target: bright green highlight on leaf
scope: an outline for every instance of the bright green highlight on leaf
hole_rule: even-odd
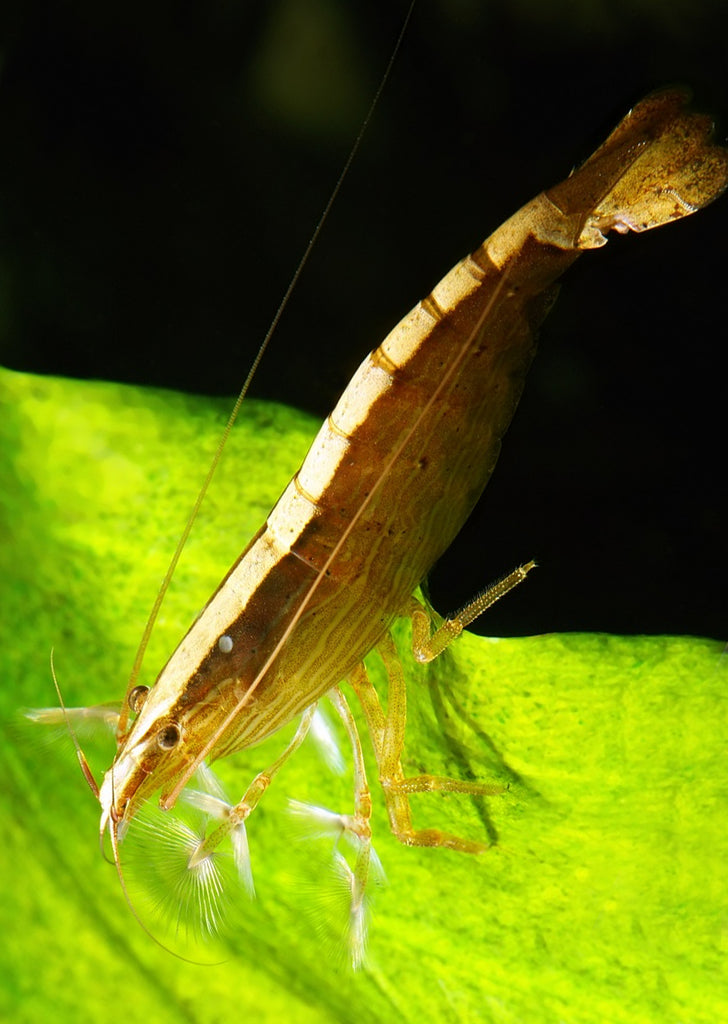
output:
[[[12,721],[17,707],[55,704],[49,669],[50,646],[69,706],[120,699],[142,626],[225,419],[225,403],[113,385],[44,379],[4,372],[0,377],[0,521],[2,784],[0,1019],[16,1021],[272,1021],[322,1022],[437,1021],[714,1024],[728,1018],[728,900],[726,883],[728,802],[725,732],[728,662],[717,642],[695,639],[568,635],[494,641],[466,636],[429,668],[417,667],[401,645],[409,676],[408,769],[502,782],[509,789],[485,802],[435,794],[416,797],[416,824],[439,826],[477,839],[490,833],[494,849],[478,859],[446,851],[406,849],[390,836],[373,772],[375,845],[389,881],[375,896],[368,968],[355,977],[332,966],[315,924],[316,893],[325,886],[323,852],[292,838],[285,810],[289,797],[350,811],[350,780],[336,778],[307,745],[286,768],[251,819],[249,833],[258,898],[238,908],[232,933],[201,956],[227,961],[217,967],[192,967],[161,951],[135,924],[96,842],[97,810],[66,741],[50,743],[41,728]],[[247,406],[165,606],[146,661],[144,681],[149,682],[229,564],[259,525],[306,450],[316,424],[291,410],[251,402]],[[225,783],[236,797],[269,758],[268,746],[224,763]],[[98,774],[111,758],[112,743],[88,744]]]

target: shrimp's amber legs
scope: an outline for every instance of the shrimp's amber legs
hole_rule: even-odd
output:
[[[502,597],[525,579],[528,573],[537,565],[532,559],[487,588],[451,618],[446,619],[438,629],[430,635],[431,618],[414,598],[408,611],[412,622],[412,643],[414,656],[418,662],[425,663],[431,661],[445,650],[448,645],[461,634],[464,629]]]
[[[440,791],[477,795],[493,795],[503,791],[503,787],[453,779],[429,774],[405,777],[401,762],[407,717],[406,688],[400,661],[392,638],[388,635],[376,646],[389,679],[389,686],[386,715],[363,664],[356,667],[349,680],[362,706],[371,735],[392,831],[401,842],[409,845],[440,846],[470,853],[483,853],[489,845],[463,838],[438,829],[414,829],[412,822],[409,797],[412,793]],[[530,561],[484,591],[454,616],[446,620],[431,635],[431,618],[422,606],[413,598],[406,612],[412,620],[412,642],[415,658],[421,662],[429,662],[439,655],[472,621],[523,580],[536,564]]]
[[[309,731],[318,704],[313,704],[305,712],[291,741],[275,761],[264,771],[259,773],[250,784],[243,797],[237,804],[231,805],[216,797],[194,790],[185,792],[185,801],[216,818],[221,819],[221,823],[201,841],[190,858],[188,866],[191,870],[206,859],[228,837],[232,838],[236,853],[236,860],[240,860],[238,867],[248,886],[252,891],[252,880],[249,867],[245,834],[245,822],[254,809],[280,769],[300,746]]]
[[[408,845],[441,846],[469,853],[481,853],[488,849],[487,844],[466,839],[438,829],[415,829],[412,823],[409,798],[412,793],[439,791],[481,795],[501,793],[504,787],[483,785],[479,783],[426,774],[405,778],[401,763],[406,719],[406,693],[404,677],[395,646],[388,635],[377,647],[389,678],[389,688],[386,715],[363,665],[358,666],[349,680],[362,706],[371,735],[392,831],[399,840]]]
[[[316,806],[291,801],[291,811],[305,824],[312,826],[315,832],[335,838],[334,858],[336,872],[348,891],[348,913],[347,942],[352,964],[356,969],[363,961],[366,938],[367,912],[366,899],[368,882],[372,874],[376,876],[381,873],[381,867],[372,848],[370,819],[372,806],[361,745],[355,721],[345,697],[339,687],[333,687],[327,695],[342,722],[351,742],[354,771],[354,815],[339,814]],[[347,839],[355,851],[353,868],[338,846],[341,838]]]
[[[372,851],[370,822],[372,805],[366,774],[363,753],[355,721],[347,702],[340,689],[336,687],[329,692],[328,696],[343,722],[351,742],[354,766],[355,810],[353,821],[347,827],[358,839],[356,855],[353,871],[341,856],[341,867],[345,871],[351,891],[351,899],[349,913],[349,946],[353,965],[356,969],[362,963],[366,940],[366,926],[367,922],[365,896],[371,868]]]

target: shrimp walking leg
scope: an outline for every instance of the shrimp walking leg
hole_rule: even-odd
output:
[[[401,762],[406,720],[406,692],[404,676],[394,643],[388,635],[377,647],[390,680],[386,715],[376,691],[362,665],[352,673],[349,680],[364,710],[372,739],[392,832],[402,843],[409,845],[445,847],[469,853],[483,853],[489,845],[476,842],[436,829],[415,829],[412,822],[409,798],[412,793],[441,791],[478,795],[491,795],[503,792],[503,786],[495,786],[427,774],[405,778]]]
[[[351,961],[356,968],[362,964],[366,942],[367,906],[367,887],[372,874],[381,876],[381,867],[371,842],[371,818],[372,804],[362,748],[355,720],[347,701],[339,687],[334,687],[327,695],[343,724],[351,743],[354,772],[354,815],[339,814],[320,807],[291,800],[291,812],[307,826],[311,826],[320,835],[329,835],[335,838],[334,867],[347,895],[348,905],[348,918],[346,936]],[[348,840],[355,850],[353,868],[339,848],[339,841],[342,837]]]
[[[275,761],[264,771],[259,773],[250,784],[243,797],[237,804],[231,805],[218,797],[195,790],[184,791],[185,802],[197,807],[213,818],[219,819],[221,823],[202,839],[190,857],[188,867],[192,871],[211,856],[223,841],[229,837],[232,842],[238,870],[248,889],[252,892],[252,876],[250,870],[245,822],[252,812],[280,769],[300,746],[308,734],[317,706],[316,702],[306,710],[291,741]]]
[[[525,579],[527,575],[537,564],[532,561],[517,568],[507,576],[491,585],[455,615],[445,620],[434,633],[430,636],[430,617],[416,600],[412,599],[409,612],[412,624],[413,637],[412,642],[413,652],[416,660],[422,663],[430,662],[445,650],[449,644],[461,634],[464,629],[502,597]]]
[[[336,687],[329,692],[328,696],[340,717],[349,736],[352,748],[354,768],[354,801],[355,813],[353,821],[349,826],[349,830],[355,834],[362,844],[368,844],[371,839],[371,828],[370,824],[372,805],[361,744],[355,721],[350,708],[340,688]]]
[[[358,849],[353,870],[340,854],[340,866],[351,889],[351,900],[349,918],[349,942],[353,965],[358,968],[363,958],[366,941],[366,889],[370,873],[372,855],[371,830],[370,822],[372,805],[361,744],[355,721],[350,708],[341,690],[337,687],[328,694],[350,737],[354,764],[355,813],[353,821],[349,825],[349,831],[356,836]]]

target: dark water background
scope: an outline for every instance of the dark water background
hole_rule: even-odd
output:
[[[0,362],[20,370],[150,384],[212,394],[235,393],[317,219],[386,61],[402,14],[402,3],[319,0],[229,4],[217,1],[201,5],[18,4],[5,16],[0,83]],[[442,612],[455,607],[513,565],[536,556],[542,568],[483,621],[483,631],[504,635],[575,629],[725,636],[728,630],[725,456],[725,239],[728,232],[728,198],[695,217],[646,236],[617,240],[575,266],[541,335],[541,347],[498,468],[476,515],[432,576],[433,599]],[[325,415],[360,359],[452,264],[523,203],[586,157],[634,102],[653,88],[677,82],[692,86],[697,107],[722,117],[721,139],[728,129],[725,8],[705,1],[611,3],[420,1],[400,57],[355,166],[256,381],[253,393]]]

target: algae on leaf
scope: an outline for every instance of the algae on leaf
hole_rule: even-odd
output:
[[[130,1022],[164,1019],[210,1022],[226,1018],[316,1021],[454,1020],[496,1022],[711,1022],[728,1018],[726,972],[728,771],[725,765],[725,699],[728,665],[719,643],[691,638],[566,635],[495,641],[467,636],[430,668],[415,667],[401,636],[411,698],[406,752],[412,769],[499,780],[510,788],[485,802],[434,794],[417,798],[416,821],[495,841],[483,858],[401,847],[391,836],[373,778],[375,844],[389,879],[374,904],[369,966],[356,976],[333,969],[306,906],[321,881],[304,844],[292,843],[284,825],[288,797],[348,810],[348,790],[306,746],[286,767],[250,821],[249,835],[259,899],[239,909],[235,929],[206,958],[227,961],[205,970],[180,962],[156,947],[133,920],[96,842],[97,809],[66,743],[53,744],[13,720],[17,708],[55,703],[48,665],[50,648],[69,705],[120,699],[143,623],[225,417],[220,403],[120,386],[36,378],[4,372],[0,378],[0,559],[3,843],[0,848],[3,944],[0,1011],[8,1020],[101,1020],[112,1001]],[[249,403],[184,560],[149,651],[147,671],[154,672],[265,514],[303,455],[316,424],[281,407]],[[240,793],[266,754],[253,749],[225,764],[226,785]],[[99,772],[110,750],[90,751]]]

